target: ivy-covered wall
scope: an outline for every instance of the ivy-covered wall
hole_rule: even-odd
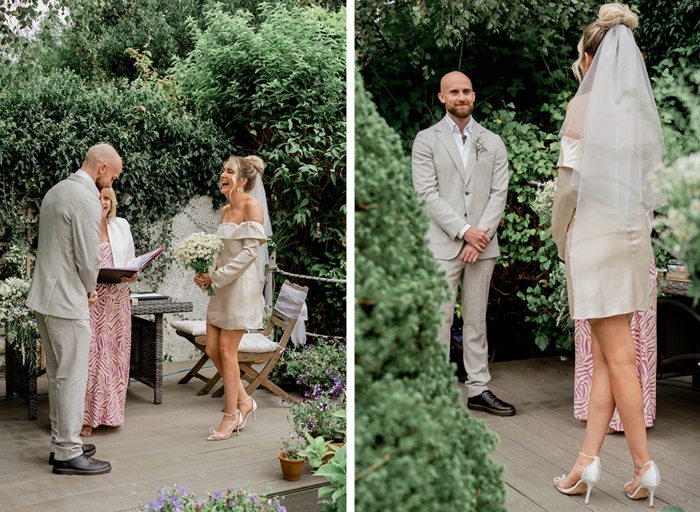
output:
[[[355,97],[356,134],[355,158],[356,322],[355,369],[356,509],[365,512],[387,512],[411,510],[442,512],[449,510],[488,512],[504,511],[505,489],[502,480],[502,469],[490,456],[498,437],[487,429],[484,422],[473,417],[462,401],[453,367],[446,362],[446,348],[436,340],[443,320],[439,306],[446,296],[446,285],[424,239],[429,220],[410,182],[410,159],[402,153],[400,138],[380,116],[358,76]]]

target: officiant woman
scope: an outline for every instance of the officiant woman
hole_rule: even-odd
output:
[[[129,300],[129,284],[137,279],[138,272],[132,278],[123,278],[121,283],[98,283],[96,290],[97,300],[90,308],[90,322],[92,334],[89,356],[89,371],[84,409],[83,427],[80,435],[87,436],[92,435],[92,429],[101,425],[115,427],[123,426],[126,395],[128,382],[131,338],[131,320]],[[100,238],[101,267],[126,267],[135,259],[135,249],[129,225],[125,219],[116,217],[117,200],[113,188],[102,188],[100,195],[102,210],[102,220]]]

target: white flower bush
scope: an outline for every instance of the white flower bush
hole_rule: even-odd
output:
[[[36,371],[38,358],[39,342],[39,333],[33,311],[26,307],[26,299],[29,288],[29,282],[21,278],[10,277],[0,284],[0,321],[4,322],[6,334],[6,343],[14,348],[20,356],[23,364],[30,372]]]
[[[666,213],[658,216],[655,220],[654,225],[660,233],[661,241],[665,248],[676,257],[685,261],[694,280],[698,283],[697,272],[700,268],[700,154],[696,153],[689,156],[679,158],[669,167],[660,168],[656,176],[656,183],[659,188],[666,193],[669,205]]]

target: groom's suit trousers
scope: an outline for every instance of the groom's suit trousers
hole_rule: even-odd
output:
[[[437,259],[449,285],[449,299],[441,306],[446,318],[438,339],[445,344],[448,355],[451,336],[451,328],[459,282],[462,284],[461,303],[463,326],[463,359],[468,378],[466,385],[469,397],[477,396],[487,390],[491,378],[488,366],[488,346],[486,332],[486,313],[491,279],[495,264],[495,258],[480,258],[473,264],[463,262],[459,257],[448,260]]]
[[[51,424],[51,451],[55,453],[55,460],[69,460],[82,454],[82,442],[79,435],[83,422],[84,406],[88,373],[89,350],[92,336],[89,320],[67,319],[39,313],[35,313],[38,328],[45,351],[46,361],[46,369],[49,385],[49,413]]]

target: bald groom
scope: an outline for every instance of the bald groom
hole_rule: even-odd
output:
[[[111,185],[121,172],[122,161],[115,149],[107,144],[100,144],[89,149],[84,162],[79,170],[50,189],[43,199],[40,210],[38,244],[36,263],[26,305],[34,311],[46,356],[46,369],[49,385],[49,403],[51,427],[51,451],[49,460],[55,474],[92,475],[107,473],[111,470],[110,463],[91,458],[96,452],[95,445],[84,445],[79,435],[82,425],[88,370],[89,349],[92,337],[89,319],[89,304],[96,302],[95,287],[101,263],[99,244],[101,220],[100,189]]]
[[[475,95],[470,79],[461,72],[450,72],[442,78],[439,99],[446,107],[446,116],[433,126],[418,133],[413,146],[412,159],[413,185],[430,218],[430,225],[427,233],[428,245],[449,283],[449,298],[442,308],[446,316],[439,338],[449,351],[450,333],[459,281],[462,285],[462,304],[464,365],[467,372],[468,408],[502,416],[515,415],[515,407],[498,399],[489,389],[488,348],[485,322],[490,284],[496,257],[500,254],[496,232],[505,207],[508,185],[508,159],[505,146],[500,137],[481,126],[472,117]]]

